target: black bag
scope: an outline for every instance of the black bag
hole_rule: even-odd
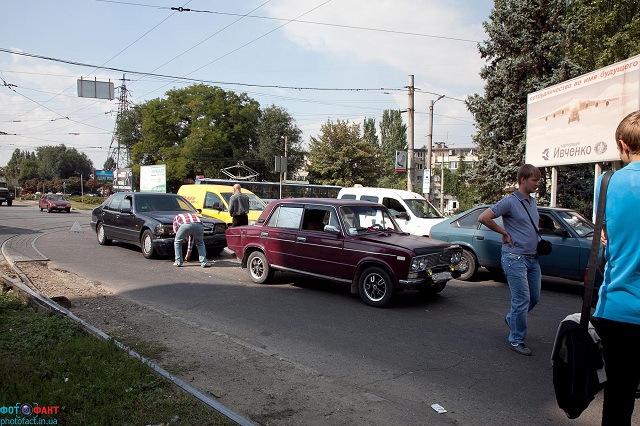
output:
[[[528,211],[522,200],[518,198],[529,218],[537,234],[540,239],[537,245],[536,251],[538,256],[542,256],[549,255],[552,251],[552,243],[542,238],[538,228],[534,223],[531,216]]]
[[[598,202],[598,206],[585,283],[583,301],[581,313],[567,316],[560,324],[557,332],[551,357],[553,373],[553,383],[557,402],[571,420],[579,416],[604,386],[606,379],[604,368],[604,360],[600,340],[590,321],[591,313],[591,306],[600,245],[600,234],[602,230],[606,198],[606,191],[611,174],[607,172],[602,180]]]
[[[557,402],[559,407],[564,410],[568,418],[575,419],[585,410],[598,392],[603,388],[606,381],[606,376],[600,339],[590,322],[587,333],[580,326],[580,314],[576,313],[568,316],[560,323],[556,336],[551,358],[553,369],[553,384]]]
[[[537,252],[538,256],[542,256],[549,255],[552,251],[552,244],[551,242],[547,240],[542,239],[538,242],[537,247]]]

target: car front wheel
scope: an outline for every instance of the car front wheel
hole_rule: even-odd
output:
[[[359,293],[363,301],[368,305],[376,307],[385,307],[391,300],[394,292],[392,280],[386,271],[379,267],[369,267],[360,274],[358,285]]]
[[[254,251],[256,252],[251,253],[247,261],[248,269],[249,274],[252,281],[259,284],[268,283],[272,279],[274,274],[274,270],[270,266],[266,257],[265,254],[259,251]]]
[[[102,223],[98,223],[97,226],[97,239],[99,244],[102,245],[110,245],[112,241],[111,239],[107,238],[104,228]]]
[[[150,259],[155,256],[155,252],[153,246],[153,236],[150,230],[145,230],[142,235],[141,240],[141,246],[142,252],[145,258]]]
[[[458,279],[464,281],[471,279],[475,275],[477,271],[478,267],[477,261],[475,255],[470,251],[466,249],[463,249],[462,259],[461,260],[457,267],[461,274]]]

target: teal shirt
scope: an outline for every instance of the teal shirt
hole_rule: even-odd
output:
[[[634,162],[615,172],[610,181],[607,193],[604,223],[607,229],[607,244],[605,252],[606,264],[603,283],[599,291],[599,299],[594,316],[616,321],[640,325],[640,251],[637,247],[640,243],[640,162]],[[597,184],[596,197],[597,201],[600,190],[601,177]]]

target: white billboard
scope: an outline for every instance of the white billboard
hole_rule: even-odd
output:
[[[166,192],[166,165],[162,164],[163,165],[140,166],[140,192]]]
[[[77,89],[78,97],[96,98],[101,99],[106,99],[110,100],[114,99],[114,83],[110,82],[105,82],[97,81],[97,79],[91,80],[86,80],[82,79],[77,80]]]
[[[614,134],[619,122],[628,114],[640,109],[640,55],[628,59],[528,95],[527,107],[526,162],[538,167],[611,161],[619,160]]]

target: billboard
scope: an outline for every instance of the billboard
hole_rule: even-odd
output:
[[[112,188],[116,191],[132,191],[132,182],[133,174],[131,168],[121,168],[115,170]]]
[[[166,192],[166,165],[162,164],[163,165],[140,166],[140,192]]]
[[[86,97],[91,98],[106,99],[110,100],[114,99],[114,83],[110,82],[105,82],[97,81],[97,79],[91,80],[86,80],[82,79],[77,80],[77,89],[78,97]]]
[[[613,161],[619,160],[614,134],[619,122],[628,114],[640,109],[640,55],[628,59],[533,93],[528,94],[527,107],[526,162],[538,167]]]

